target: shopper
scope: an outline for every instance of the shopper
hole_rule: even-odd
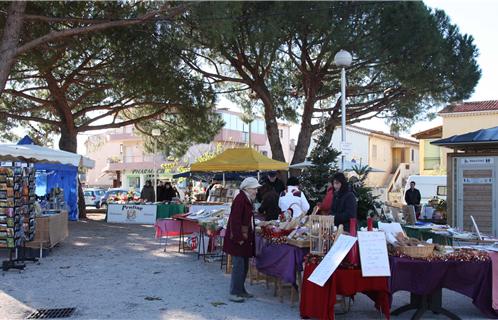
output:
[[[154,189],[150,180],[147,180],[141,192],[140,198],[144,200],[146,201],[144,202],[155,202],[155,194]]]
[[[421,201],[421,195],[419,190],[415,188],[416,183],[414,181],[410,182],[410,189],[407,190],[405,194],[405,202],[409,205],[413,205],[415,209],[417,219],[419,218],[421,209],[420,203]]]
[[[249,258],[255,256],[255,238],[254,227],[253,204],[257,193],[257,189],[261,187],[256,178],[248,177],[242,181],[240,188],[241,192],[236,196],[232,204],[224,241],[223,251],[232,256],[232,262],[233,266],[232,270],[230,288],[230,301],[237,302],[244,302],[245,298],[254,297],[246,291],[244,282],[247,276],[249,264]]]
[[[170,202],[175,196],[176,198],[178,193],[176,190],[172,185],[171,182],[166,182],[164,188],[165,188],[164,195],[165,201]]]
[[[165,201],[165,187],[163,181],[159,181],[158,183],[156,195],[156,198],[158,202],[162,202]]]
[[[350,189],[344,174],[339,172],[333,176],[333,186],[335,191],[334,194],[331,212],[334,217],[334,223],[337,227],[342,224],[344,226],[344,230],[349,231],[350,218],[357,218],[357,200],[354,194]]]
[[[278,204],[279,200],[279,195],[272,186],[265,185],[258,190],[265,188],[270,188],[262,193],[264,194],[262,198],[261,205],[258,209],[258,212],[264,215],[267,221],[272,220],[277,220],[281,212],[280,208]]]
[[[267,175],[266,180],[265,178],[262,184],[266,187],[258,190],[257,199],[260,204],[263,200],[263,197],[265,193],[273,189],[277,194],[278,195],[285,190],[285,186],[283,182],[278,178],[277,173],[276,171],[270,171]]]
[[[331,214],[331,210],[333,202],[334,190],[333,184],[333,180],[332,177],[329,183],[328,182],[328,187],[326,193],[326,194],[322,201],[318,206],[319,207],[318,214],[323,215],[327,215]]]
[[[310,206],[303,192],[299,188],[299,179],[296,177],[290,177],[287,182],[287,189],[280,193],[279,203],[280,211],[284,212],[290,209],[292,210],[293,218],[297,217],[303,213],[307,213],[310,208]]]

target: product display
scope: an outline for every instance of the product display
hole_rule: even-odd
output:
[[[7,270],[10,268],[23,268],[23,266],[16,265],[12,259],[12,252],[15,248],[19,248],[23,247],[25,242],[33,240],[35,233],[36,225],[34,208],[35,198],[35,174],[34,167],[25,164],[17,163],[10,163],[8,167],[4,164],[0,169],[0,201],[0,248],[6,248],[10,250],[10,259],[3,262],[3,269]]]

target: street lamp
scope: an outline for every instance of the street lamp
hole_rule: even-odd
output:
[[[350,66],[352,62],[352,55],[347,51],[341,49],[339,52],[337,52],[334,58],[334,63],[339,67],[341,67],[341,151],[342,155],[341,158],[341,170],[344,171],[345,165],[345,156],[343,151],[346,141],[346,75],[345,68]]]
[[[156,164],[157,144],[157,137],[161,135],[161,133],[160,129],[152,129],[152,133],[151,131],[154,141],[154,151],[153,160],[154,180],[154,198],[157,202],[157,173]]]

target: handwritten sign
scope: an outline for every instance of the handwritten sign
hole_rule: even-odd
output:
[[[360,254],[360,259],[362,272],[362,276],[365,277],[390,276],[390,269],[387,249],[386,238],[385,234],[382,232],[358,232],[358,238]]]
[[[332,247],[308,279],[310,281],[318,285],[323,287],[330,277],[335,271],[342,261],[346,256],[356,242],[357,238],[355,237],[344,235],[341,234]]]

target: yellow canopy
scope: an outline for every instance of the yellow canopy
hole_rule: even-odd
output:
[[[268,158],[252,148],[235,148],[233,149],[228,149],[223,152],[214,158],[207,161],[192,164],[190,170],[192,172],[227,172],[256,171],[283,170],[288,170],[288,164],[284,162],[279,161]]]

